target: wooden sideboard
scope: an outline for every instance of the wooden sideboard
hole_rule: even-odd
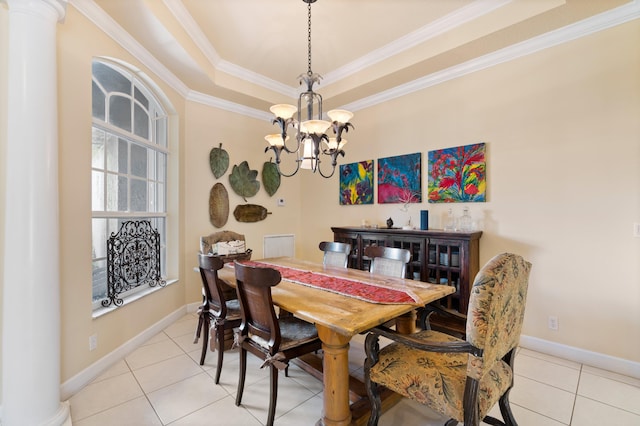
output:
[[[479,242],[482,232],[452,232],[440,230],[406,230],[394,228],[332,227],[335,241],[351,244],[352,249],[350,255],[348,267],[367,271],[369,267],[369,259],[363,255],[365,246],[374,245],[403,248],[410,251],[412,256],[411,262],[407,266],[406,277],[432,283],[455,286],[456,292],[442,300],[441,304],[445,307],[466,315],[468,306],[471,285],[479,269]],[[465,333],[462,324],[447,321],[442,318],[433,318],[432,325],[437,329],[459,333]]]

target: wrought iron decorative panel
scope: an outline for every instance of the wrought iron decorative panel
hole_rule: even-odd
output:
[[[160,269],[160,236],[158,231],[152,227],[150,221],[146,220],[124,222],[117,233],[112,233],[107,242],[107,298],[101,302],[105,308],[113,304],[120,307],[123,303],[120,294],[139,286],[147,284],[151,287],[166,285],[166,281],[161,278]]]

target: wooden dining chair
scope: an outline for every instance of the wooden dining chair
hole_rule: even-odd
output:
[[[325,266],[329,266],[347,268],[348,264],[349,256],[351,252],[351,245],[347,243],[335,242],[328,242],[324,241],[319,244],[319,249],[324,252],[323,263]]]
[[[199,267],[203,285],[203,303],[198,309],[199,320],[194,341],[196,344],[204,331],[200,365],[203,365],[207,354],[209,334],[216,339],[211,342],[211,349],[217,349],[218,355],[215,379],[215,383],[218,384],[222,368],[225,344],[225,331],[239,327],[241,322],[240,304],[235,295],[235,290],[218,277],[218,271],[225,265],[221,257],[204,254],[199,254]],[[228,293],[230,288],[234,293]]]
[[[429,407],[450,418],[444,426],[453,426],[461,422],[466,426],[478,426],[482,420],[487,424],[517,426],[509,404],[509,393],[513,386],[514,371],[513,366],[516,349],[519,342],[524,314],[531,264],[518,255],[505,253],[493,257],[478,273],[473,284],[469,303],[466,341],[431,329],[408,335],[402,335],[386,327],[377,327],[368,334],[365,343],[365,383],[371,404],[370,426],[376,426],[380,416],[381,404],[379,389],[383,387]],[[504,422],[486,415],[497,402]],[[380,335],[394,341],[380,350],[379,336]]]
[[[261,367],[270,367],[270,397],[267,426],[273,425],[276,408],[279,370],[286,370],[291,359],[321,349],[321,344],[315,326],[293,316],[277,317],[273,303],[271,288],[281,282],[281,273],[274,269],[249,266],[235,262],[236,288],[240,303],[242,320],[236,340],[240,350],[240,361],[239,378],[236,399],[237,407],[241,404],[246,374],[247,352],[250,352],[264,361]]]
[[[405,278],[406,266],[411,261],[411,252],[408,250],[400,248],[377,246],[366,246],[364,250],[364,255],[370,258],[370,272],[385,275],[402,278]]]

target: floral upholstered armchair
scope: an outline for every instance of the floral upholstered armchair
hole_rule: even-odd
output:
[[[402,335],[383,326],[372,329],[366,339],[365,380],[372,408],[369,426],[377,425],[381,407],[379,387],[383,386],[395,392],[425,405],[450,418],[445,426],[452,426],[462,422],[467,426],[477,426],[481,421],[494,425],[517,425],[510,409],[508,396],[513,384],[513,362],[522,327],[531,264],[516,254],[504,253],[493,257],[480,271],[476,277],[471,291],[465,340],[427,329],[411,335]],[[488,412],[498,402],[504,422],[488,416]],[[395,341],[381,349],[378,341],[380,335]]]

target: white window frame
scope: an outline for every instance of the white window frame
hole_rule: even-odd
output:
[[[163,229],[158,229],[161,235],[161,276],[166,280],[167,257],[168,215],[169,155],[169,118],[164,107],[152,89],[153,85],[141,80],[136,71],[129,69],[122,63],[117,63],[99,57],[93,61],[98,62],[113,69],[128,79],[131,84],[131,93],[109,92],[93,77],[93,81],[105,95],[104,119],[92,116],[92,130],[103,131],[127,142],[128,156],[127,174],[107,169],[107,143],[105,138],[102,158],[103,163],[99,168],[94,164],[92,148],[92,250],[94,246],[94,219],[115,219],[132,220],[144,218],[153,220],[159,218],[164,224]],[[142,177],[131,175],[131,157],[130,153],[132,144],[164,155],[163,176],[158,176],[158,168],[156,162],[154,171],[156,179],[150,179],[148,169],[145,180],[148,192],[150,186],[157,189],[152,198],[147,191],[147,211],[126,211],[108,210],[107,175],[126,177],[128,183],[127,198],[127,206],[131,208],[131,181]],[[131,105],[131,132],[109,122],[109,100],[112,95],[130,99]],[[136,105],[148,114],[147,139],[136,134],[134,114]],[[126,303],[136,299],[149,292],[159,290],[155,287],[140,286],[119,295]],[[94,210],[94,175],[98,176],[102,174],[102,210]],[[106,226],[106,235],[101,235],[104,242],[104,256],[97,256],[92,252],[92,268],[99,261],[106,264],[106,242],[111,232],[117,232],[119,229],[110,229]],[[148,99],[148,109],[136,99],[135,88]],[[105,298],[99,298],[92,302],[93,311],[103,309],[101,302]],[[150,211],[158,210],[157,201],[162,202],[161,211]],[[157,205],[150,207],[149,202],[150,197]],[[162,190],[157,190],[160,185]]]

